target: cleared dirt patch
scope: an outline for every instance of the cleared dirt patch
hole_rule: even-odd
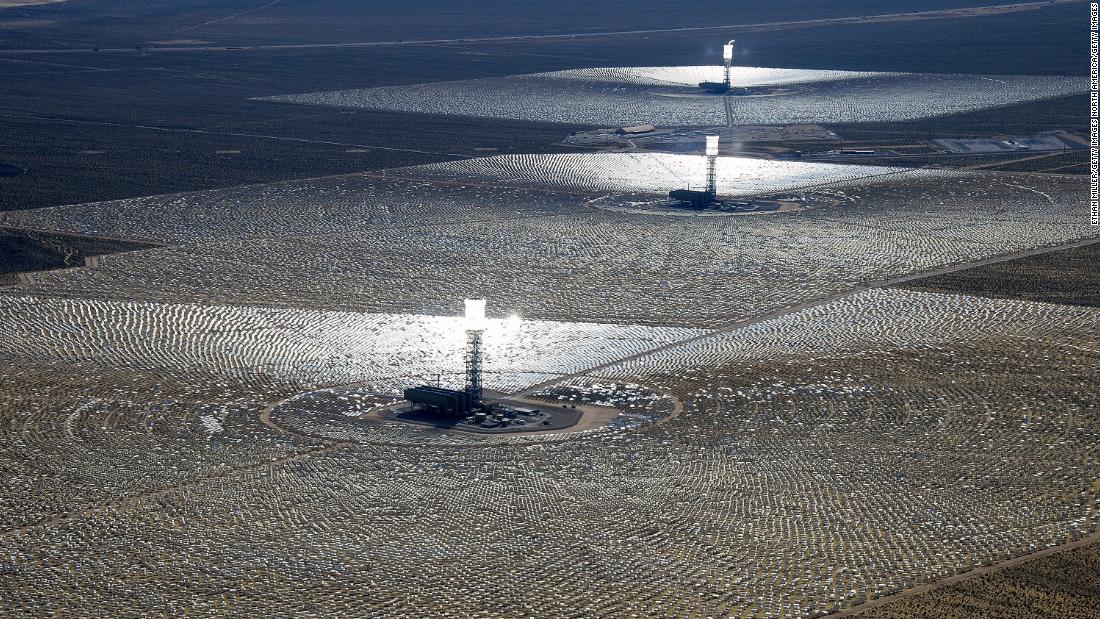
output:
[[[0,286],[19,283],[18,273],[63,269],[84,266],[86,258],[155,247],[159,245],[137,242],[0,227]]]

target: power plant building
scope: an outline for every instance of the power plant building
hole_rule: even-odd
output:
[[[422,407],[426,410],[441,416],[457,418],[463,418],[468,416],[473,412],[474,404],[472,396],[468,391],[447,389],[433,386],[419,386],[411,388],[406,388],[403,395],[406,400]]]
[[[620,135],[640,135],[653,132],[657,129],[653,124],[643,124],[634,126],[622,127],[616,130],[616,133]]]

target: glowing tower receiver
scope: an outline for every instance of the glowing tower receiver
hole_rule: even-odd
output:
[[[731,40],[723,46],[724,74],[724,82],[727,87],[731,87],[731,65],[733,65],[735,40]]]
[[[707,160],[707,168],[706,191],[713,198],[716,194],[716,161],[718,154],[718,146],[719,136],[715,135],[708,135],[706,138],[706,148],[705,152]]]
[[[483,397],[482,374],[483,357],[482,352],[482,336],[486,326],[485,311],[486,303],[485,299],[465,299],[465,325],[467,340],[467,345],[465,357],[466,379],[466,392],[470,394],[474,406],[480,405]]]
[[[467,329],[471,329],[484,330],[486,320],[485,316],[486,304],[486,299],[465,299],[465,324]]]

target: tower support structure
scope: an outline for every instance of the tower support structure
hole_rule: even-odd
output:
[[[465,354],[466,384],[466,392],[470,395],[473,407],[479,407],[482,403],[483,392],[482,381],[483,352],[482,347],[482,337],[487,324],[485,318],[485,299],[465,299],[465,328],[467,343]]]
[[[712,196],[716,196],[716,164],[717,156],[707,156],[707,167],[706,192]]]
[[[481,405],[483,396],[483,381],[482,376],[483,360],[482,343],[483,329],[471,329],[466,331],[467,342],[465,354],[466,386],[466,392],[470,394],[474,407]]]
[[[710,195],[712,200],[717,193],[716,180],[716,165],[718,153],[718,144],[719,136],[712,136],[708,135],[706,138],[706,163],[707,167],[706,174],[706,193]]]

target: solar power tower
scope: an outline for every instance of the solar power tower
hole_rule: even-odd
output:
[[[729,42],[723,45],[724,74],[722,82],[716,82],[704,81],[699,83],[699,87],[710,93],[717,94],[727,94],[731,89],[731,67],[733,63],[734,53],[734,40],[730,40]]]
[[[482,402],[483,392],[482,369],[483,363],[482,338],[485,328],[485,299],[465,299],[465,316],[467,344],[465,358],[466,380],[466,392],[470,394],[473,406],[478,407]]]
[[[713,199],[716,195],[716,162],[718,154],[718,146],[719,136],[715,135],[708,135],[706,138],[706,148],[705,152],[707,160],[706,185],[706,193]]]
[[[734,50],[735,40],[731,40],[723,46],[724,74],[724,83],[727,88],[731,87],[731,67],[733,63],[734,55]]]

